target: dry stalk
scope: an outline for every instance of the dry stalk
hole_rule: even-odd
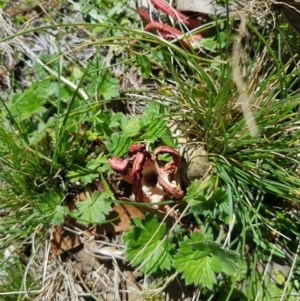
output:
[[[240,19],[241,21],[237,37],[233,45],[233,52],[232,57],[233,63],[232,72],[233,76],[233,80],[237,88],[240,95],[239,104],[240,102],[245,121],[251,136],[254,137],[259,137],[259,130],[255,120],[252,112],[250,106],[251,95],[248,94],[244,80],[242,79],[241,72],[240,64],[241,58],[241,42],[244,36],[248,34],[246,27],[246,20],[245,16],[240,15]]]

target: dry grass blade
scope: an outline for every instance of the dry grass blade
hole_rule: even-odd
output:
[[[246,91],[246,86],[241,77],[239,64],[240,60],[240,46],[242,38],[246,32],[246,21],[245,17],[241,16],[241,23],[239,31],[239,36],[236,40],[233,47],[233,79],[237,87],[240,94],[240,100],[241,106],[245,120],[247,126],[251,136],[254,137],[259,137],[259,130],[249,104],[250,100],[250,95]]]

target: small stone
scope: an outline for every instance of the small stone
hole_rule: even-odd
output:
[[[210,166],[207,153],[202,145],[196,144],[185,144],[180,147],[180,153],[185,160],[182,164],[181,172],[183,177],[187,178],[182,181],[187,182],[186,179],[190,183],[197,179],[201,179],[205,174]]]

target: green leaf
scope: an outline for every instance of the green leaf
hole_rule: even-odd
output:
[[[181,273],[187,284],[193,284],[197,285],[200,283],[205,287],[211,289],[216,282],[216,278],[215,273],[219,273],[222,272],[228,275],[232,275],[238,267],[239,263],[239,258],[236,253],[222,249],[220,245],[211,241],[205,241],[203,236],[199,233],[195,232],[191,234],[191,239],[188,239],[180,243],[178,252],[175,256],[174,266],[177,271]]]
[[[130,145],[131,141],[129,137],[126,137],[117,133],[113,133],[111,137],[111,141],[107,141],[106,144],[107,149],[110,153],[111,155],[116,156],[120,156],[126,153]]]
[[[145,108],[143,113],[141,117],[140,124],[141,127],[144,128],[148,127],[151,122],[156,119],[160,119],[164,117],[165,117],[165,108],[161,105],[155,102],[150,102],[148,106]]]
[[[199,180],[195,180],[187,189],[187,193],[185,197],[184,196],[185,201],[189,203],[195,197],[199,195],[203,195],[203,189],[199,188],[201,187],[201,181]]]
[[[137,57],[137,61],[140,66],[141,66],[141,70],[142,76],[146,79],[148,79],[150,75],[151,69],[151,63],[147,56],[143,55]]]
[[[202,190],[198,192],[198,194],[194,196],[193,200],[191,201],[191,205],[190,209],[192,213],[199,214],[206,214],[212,212],[213,212],[217,205],[222,205],[222,211],[224,211],[228,213],[228,198],[227,191],[224,190],[220,188],[217,188],[214,192],[207,197],[203,194],[206,192]]]
[[[98,137],[98,133],[91,130],[87,130],[89,131],[86,131],[86,137],[88,141],[95,141]]]
[[[9,108],[12,114],[22,120],[28,119],[30,117],[34,114],[38,114],[40,115],[46,111],[44,105],[47,98],[53,95],[57,92],[57,84],[52,83],[48,80],[44,80],[46,81],[39,82],[33,85],[22,93],[15,94],[13,97],[12,102],[9,106]]]
[[[282,285],[284,284],[286,279],[285,280],[285,275],[279,270],[274,270],[275,280],[278,285]]]
[[[92,8],[89,12],[90,17],[94,19],[97,23],[103,23],[107,17],[105,15],[101,14],[94,8]]]
[[[77,210],[73,212],[73,216],[78,217],[86,223],[95,224],[103,222],[106,220],[105,215],[107,215],[111,210],[111,202],[108,200],[110,199],[108,193],[105,192],[101,193],[97,191],[96,191],[85,201],[80,201],[75,203]]]
[[[87,184],[92,182],[97,176],[98,178],[98,171],[96,170],[96,166],[90,163],[87,163],[87,167],[83,167],[75,164],[71,165],[67,174],[67,177],[73,182],[80,181],[78,180],[82,181],[83,184]]]
[[[141,138],[144,139],[151,140],[149,141],[154,141],[161,137],[164,133],[166,128],[166,122],[162,119],[157,119],[155,118],[148,126],[146,131],[142,136]]]
[[[114,114],[110,113],[112,112],[104,111],[106,112],[99,113],[91,118],[90,118],[89,122],[95,122],[96,124],[96,128],[98,132],[98,134],[101,133],[106,139],[110,139],[109,138],[116,129],[117,128],[119,128],[120,121],[119,120],[124,115],[120,113]]]
[[[116,128],[114,127],[119,127],[120,125],[121,119],[123,118],[124,114],[119,112],[109,116],[110,117],[109,122],[109,127]],[[110,114],[112,113],[109,112],[105,112],[105,114],[111,113]]]
[[[127,258],[134,266],[142,264],[140,269],[147,274],[151,275],[162,272],[164,270],[170,270],[172,263],[172,257],[170,253],[175,247],[165,238],[166,234],[166,225],[158,222],[157,216],[146,215],[145,219],[141,220],[138,218],[133,218],[131,221],[132,228],[124,235],[124,240],[127,246]]]
[[[63,216],[58,216],[63,213],[59,211],[62,209],[60,208],[65,208],[59,204],[62,204],[63,196],[54,189],[49,190],[49,191],[39,195],[37,202],[37,207],[39,211],[39,213],[42,213],[42,222],[46,224],[50,222],[51,222],[54,217],[54,220],[55,224],[62,223],[63,221]]]
[[[63,224],[64,220],[64,216],[67,215],[68,215],[68,213],[65,207],[63,206],[58,206],[54,214],[53,221],[54,219],[54,224],[57,226],[61,226],[59,225]]]
[[[7,0],[1,0],[0,3],[0,7],[1,9],[5,7],[7,3]]]
[[[177,139],[171,136],[171,134],[166,131],[161,133],[161,138],[164,144],[174,148],[177,148],[178,144],[178,143]]]
[[[223,32],[220,32],[218,36],[218,47],[220,48],[224,48],[226,44],[226,42],[228,38],[228,37],[227,33]]]
[[[135,115],[133,116],[128,120],[128,119],[124,114],[121,120],[121,125],[120,125],[123,132],[121,134],[127,137],[132,137],[136,135],[137,135],[140,130],[139,122],[139,118],[136,116]]]
[[[212,51],[216,49],[217,43],[214,37],[212,38],[205,38],[201,39],[201,41],[199,43],[200,46],[204,48]]]
[[[81,68],[77,67],[79,66],[74,65],[73,67],[72,65],[71,75],[72,76],[70,76],[72,80],[80,80],[84,74],[84,73]]]
[[[119,96],[118,85],[119,81],[115,78],[112,77],[108,72],[104,71],[101,75],[99,81],[98,89],[98,93],[105,99],[103,100],[109,100],[111,99]]]
[[[248,292],[247,296],[247,300],[268,301],[280,300],[280,296],[282,296],[282,286],[274,282],[274,278],[276,278],[276,274],[271,276],[267,272],[264,276],[257,272],[252,274],[251,281],[244,282],[246,283],[245,291]],[[299,301],[298,292],[296,288],[290,283],[288,284],[286,294],[287,298],[282,299],[288,301]],[[256,293],[260,291],[260,294]]]

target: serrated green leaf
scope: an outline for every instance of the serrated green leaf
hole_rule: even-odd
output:
[[[220,204],[224,202],[228,202],[228,195],[226,190],[219,188],[217,188],[214,192],[209,199],[210,199],[210,201]]]
[[[161,138],[164,144],[169,146],[175,148],[177,147],[178,143],[177,139],[173,137],[166,131],[161,134]]]
[[[95,141],[97,139],[98,135],[99,134],[93,131],[89,130],[87,131],[86,132],[86,137],[88,141]]]
[[[127,151],[130,145],[131,141],[129,137],[126,137],[117,133],[113,133],[111,137],[111,140],[106,142],[106,146],[111,155],[116,156],[120,156],[124,155]]]
[[[181,273],[187,284],[193,284],[197,285],[200,283],[205,287],[212,289],[214,283],[216,283],[216,278],[215,273],[223,272],[228,275],[232,275],[237,268],[239,263],[239,258],[237,254],[233,252],[222,249],[220,245],[214,242],[208,241],[204,241],[202,235],[196,234],[191,234],[191,239],[188,239],[180,243],[178,252],[175,256],[174,266],[177,271]]]
[[[119,112],[117,113],[116,113],[111,116],[110,117],[109,122],[109,126],[113,128],[121,126],[120,125],[121,119],[123,118],[124,114]]]
[[[146,128],[154,119],[161,118],[165,115],[165,108],[161,105],[155,102],[150,102],[148,106],[145,108],[140,120],[140,125],[143,129],[144,126]]]
[[[57,226],[61,226],[59,225],[63,224],[64,220],[64,216],[68,214],[66,208],[63,206],[58,206],[54,214],[53,221],[54,219],[54,224]]]
[[[188,202],[196,196],[200,195],[204,196],[203,193],[203,191],[205,190],[201,189],[200,190],[201,182],[200,180],[195,180],[187,189],[187,193],[185,197],[184,196],[184,200]]]
[[[226,191],[222,189],[218,188],[208,197],[205,196],[203,191],[198,192],[198,195],[195,195],[191,203],[190,211],[196,214],[201,214],[213,212],[216,207],[216,205],[222,205],[222,211],[224,211],[228,212],[228,196]]]
[[[49,97],[57,92],[57,85],[47,80],[36,83],[23,92],[13,96],[12,102],[9,106],[10,112],[21,120],[27,119],[34,114],[41,114],[45,112],[44,104],[48,97]]]
[[[40,213],[44,214],[42,215],[43,219],[42,218],[43,223],[48,223],[54,218],[54,222],[58,222],[64,217],[59,217],[59,213],[60,209],[65,207],[60,206],[61,203],[63,199],[63,196],[54,189],[49,190],[49,191],[39,195],[37,202],[37,207]]]
[[[192,251],[188,241],[184,241],[180,243],[180,247],[178,253],[175,255],[174,266],[178,272],[182,273],[182,276],[185,280],[187,284],[193,284],[197,285],[200,283],[205,287],[212,289],[214,283],[216,283],[216,279],[215,274],[211,266],[211,259],[206,252],[198,251]]]
[[[106,139],[110,139],[109,138],[115,130],[119,127],[120,123],[120,118],[124,115],[120,113],[114,114],[106,111],[106,112],[99,113],[95,116],[94,117],[89,119],[89,122],[95,122],[96,126],[97,132],[102,134]]]
[[[121,120],[121,125],[120,125],[123,132],[121,134],[127,137],[132,137],[136,135],[137,135],[140,130],[139,122],[139,118],[136,116],[135,115],[133,116],[128,120],[128,118],[124,115],[122,119]]]
[[[97,169],[98,168],[100,163],[101,163],[101,160],[97,159],[92,159],[88,161],[86,165],[86,167],[92,171]]]
[[[166,123],[163,119],[159,119],[155,118],[155,120],[154,118],[147,127],[147,128],[146,132],[142,135],[141,139],[146,139],[150,141],[154,141],[161,137],[165,131],[166,127]]]
[[[88,163],[86,168],[78,165],[71,165],[67,174],[67,177],[72,180],[72,182],[80,181],[85,185],[92,182],[97,176],[98,178],[98,173],[97,171],[92,169],[91,166],[94,168],[95,168],[95,166],[91,164],[96,162],[92,161],[92,163]]]
[[[109,100],[111,99],[119,96],[118,85],[119,82],[118,79],[114,78],[106,71],[104,71],[101,75],[99,79],[98,92],[104,99],[105,100]]]
[[[172,262],[172,257],[170,253],[175,247],[166,239],[164,239],[166,234],[166,225],[158,223],[157,216],[146,215],[145,219],[141,220],[138,218],[133,218],[131,222],[132,229],[127,232],[124,236],[124,240],[127,246],[127,258],[134,266],[142,264],[140,269],[148,275],[152,275],[171,268]]]
[[[199,242],[191,243],[191,248],[194,250],[206,250],[212,257],[213,270],[218,273],[222,272],[228,275],[232,275],[238,267],[239,259],[238,255],[234,252],[227,250],[222,249],[220,245],[214,242],[208,241],[206,242]]]
[[[96,191],[86,201],[80,201],[75,203],[77,210],[73,211],[73,215],[78,217],[82,220],[86,221],[86,223],[92,223],[90,224],[103,222],[106,220],[105,215],[106,215],[110,212],[111,208],[111,203],[109,200],[109,195],[105,192],[101,193],[97,191]]]

